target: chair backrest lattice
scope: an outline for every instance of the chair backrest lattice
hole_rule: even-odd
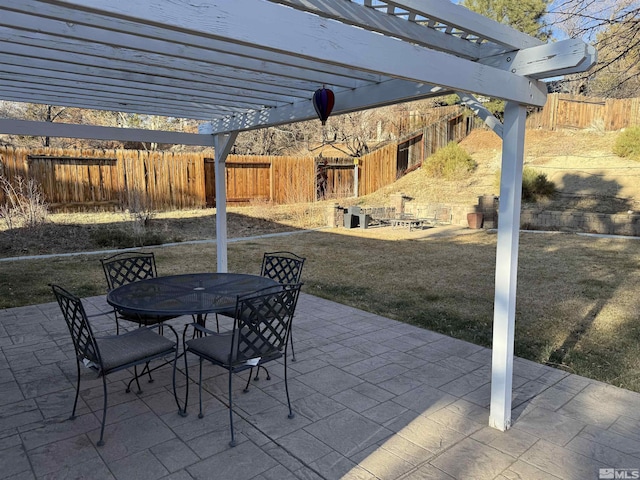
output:
[[[264,254],[261,272],[261,275],[275,280],[282,284],[295,284],[300,282],[301,275],[303,266],[306,259],[289,252],[272,252]]]
[[[257,358],[265,358],[279,354],[286,349],[290,325],[296,306],[301,286],[300,284],[295,284],[268,288],[259,293],[238,298],[236,309],[234,335],[237,336],[232,343],[234,351],[231,352],[231,357],[236,363]]]
[[[109,290],[116,288],[123,285],[150,278],[153,278],[157,276],[154,253],[131,252],[118,254],[102,260],[101,261]]]
[[[90,325],[85,311],[80,299],[57,285],[52,285],[53,292],[60,307],[72,338],[77,358],[81,361],[87,361],[92,362],[98,368],[102,363],[99,351]]]

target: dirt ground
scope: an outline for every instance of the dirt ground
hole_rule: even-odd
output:
[[[525,164],[546,174],[548,179],[554,182],[560,194],[539,206],[552,210],[571,209],[609,213],[640,211],[640,162],[620,158],[611,153],[617,133],[583,130],[554,132],[533,130],[527,131],[525,149]],[[215,238],[215,208],[183,211],[155,213],[144,226],[132,216],[122,212],[110,213],[50,214],[48,223],[37,228],[6,231],[0,224],[0,257],[99,250],[127,246],[126,242],[141,242],[142,231],[150,244]],[[479,195],[499,193],[496,178],[501,162],[501,141],[492,131],[475,130],[461,144],[479,165],[476,171],[467,181],[449,182],[428,178],[419,169],[403,177],[393,184],[365,197],[340,200],[341,205],[358,204],[382,206],[391,204],[390,194],[401,192],[411,197],[417,203],[475,204]],[[260,205],[229,209],[228,236],[234,238],[325,226],[326,210],[334,201],[310,205],[278,206]],[[372,229],[366,234],[389,240],[418,237],[420,233],[387,227]],[[364,233],[338,229],[344,234],[359,235]]]

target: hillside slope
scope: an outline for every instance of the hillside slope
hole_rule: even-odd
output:
[[[612,148],[618,133],[583,130],[544,131],[540,130],[527,130],[525,144],[525,165],[546,174],[548,179],[554,182],[558,193],[553,199],[540,203],[545,208],[555,210],[571,209],[591,212],[614,213],[640,210],[640,163],[619,157],[612,153]],[[491,131],[485,130],[474,130],[461,144],[471,155],[479,166],[467,180],[451,182],[428,177],[419,169],[406,175],[391,185],[360,199],[361,203],[371,205],[389,204],[389,195],[401,192],[415,199],[416,203],[433,203],[476,204],[478,196],[499,193],[496,179],[501,163],[501,139]]]

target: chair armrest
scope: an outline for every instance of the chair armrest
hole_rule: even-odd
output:
[[[165,336],[166,329],[170,329],[174,336],[176,344],[180,343],[179,342],[179,337],[177,332],[173,326],[167,323],[160,323],[145,327],[139,327],[141,328],[145,328],[149,330],[156,330],[159,335]]]
[[[90,315],[87,314],[87,319],[91,321],[92,319],[100,317],[107,317],[111,320],[112,320],[114,325],[116,325],[115,310],[110,310],[112,311],[94,313]]]
[[[111,310],[107,312],[100,312],[92,314],[91,315],[87,314],[87,318],[91,318],[103,316],[109,316],[114,314],[114,310]]]
[[[205,327],[196,322],[194,322],[186,324],[183,333],[183,341],[187,336],[187,331],[189,327],[191,327],[196,331],[203,333],[205,335],[218,335],[219,333],[212,330],[208,329]],[[195,331],[194,334],[195,336]]]

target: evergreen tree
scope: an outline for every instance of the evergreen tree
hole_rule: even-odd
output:
[[[463,0],[462,5],[469,9],[501,23],[512,27],[522,32],[546,42],[552,36],[544,19],[550,0]],[[487,107],[496,117],[502,120],[505,101],[492,98]]]
[[[550,38],[551,34],[544,19],[549,4],[549,0],[463,0],[462,5],[469,9],[501,23],[512,27],[520,31],[546,42]]]

